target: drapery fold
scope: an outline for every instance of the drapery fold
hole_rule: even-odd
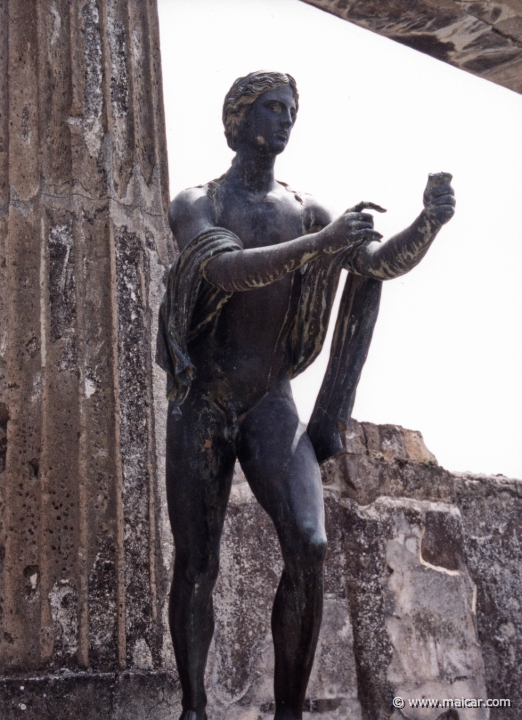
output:
[[[378,314],[382,287],[382,282],[352,273],[348,273],[340,305],[333,338],[328,366],[307,429],[319,463],[324,461],[340,452],[343,448],[341,433],[348,427],[356,395],[356,390],[369,349]]]
[[[199,334],[203,327],[215,317],[232,293],[214,287],[205,281],[202,274],[205,264],[218,253],[243,249],[242,243],[234,233],[223,228],[213,228],[198,235],[185,247],[171,267],[169,274],[166,292],[160,307],[156,351],[156,361],[167,374],[167,398],[174,404],[172,415],[181,416],[180,407],[188,394],[195,372],[187,351],[188,342]]]

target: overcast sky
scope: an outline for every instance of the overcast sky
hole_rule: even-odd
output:
[[[458,209],[451,223],[443,228],[422,264],[402,278],[385,283],[379,319],[357,395],[353,416],[360,421],[397,424],[421,431],[430,450],[446,468],[522,478],[522,97],[374,34],[296,0],[159,0],[171,197],[183,189],[216,178],[229,168],[232,155],[224,140],[221,116],[223,98],[235,78],[257,69],[272,69],[293,74],[300,92],[300,109],[288,148],[276,163],[276,177],[299,190],[310,192],[337,213],[365,199],[388,207],[388,214],[376,216],[376,227],[386,238],[410,224],[422,208],[422,195],[428,173],[442,170],[453,173]],[[293,384],[301,419],[307,422],[328,360],[324,355]]]

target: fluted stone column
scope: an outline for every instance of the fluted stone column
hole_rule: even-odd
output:
[[[164,666],[162,610],[166,593],[166,575],[161,550],[161,471],[155,459],[163,456],[163,379],[153,368],[155,322],[165,271],[172,254],[166,218],[168,184],[156,0],[0,0],[0,649],[0,670],[5,677],[30,673],[43,676],[56,668],[110,672],[138,668],[152,670]]]

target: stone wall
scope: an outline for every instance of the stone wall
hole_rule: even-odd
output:
[[[462,520],[464,560],[476,590],[475,606],[478,633],[484,661],[487,691],[490,698],[511,698],[512,708],[492,710],[491,718],[519,718],[522,705],[522,614],[520,569],[522,565],[522,548],[520,542],[522,531],[522,480],[514,480],[499,476],[488,476],[449,472],[436,464],[434,457],[419,442],[419,434],[394,426],[377,426],[367,423],[352,423],[346,438],[346,452],[331,463],[327,471],[344,483],[345,494],[360,505],[371,504],[381,497],[402,498],[445,503],[458,509]],[[447,566],[443,558],[432,563]]]

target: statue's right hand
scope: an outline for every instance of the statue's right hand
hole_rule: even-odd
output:
[[[386,212],[383,208],[373,203],[363,202],[348,210],[321,231],[322,251],[327,254],[335,254],[348,247],[354,248],[366,242],[381,239],[382,235],[373,229],[373,215],[361,212],[362,209],[373,209],[379,212]]]

